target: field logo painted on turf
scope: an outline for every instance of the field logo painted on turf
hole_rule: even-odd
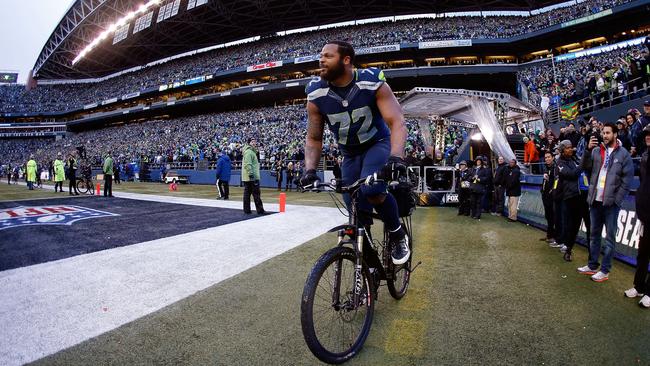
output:
[[[4,209],[0,209],[0,230],[11,228],[35,225],[71,225],[77,221],[86,219],[118,216],[120,215],[107,212],[74,205],[53,205],[49,206],[21,206]]]

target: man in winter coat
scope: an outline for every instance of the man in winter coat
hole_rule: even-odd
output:
[[[606,123],[603,128],[603,143],[598,146],[597,139],[592,137],[583,156],[581,166],[586,173],[590,174],[588,200],[591,210],[591,228],[592,236],[590,246],[590,259],[588,265],[578,268],[579,273],[590,275],[593,281],[602,282],[607,280],[610,272],[615,251],[618,215],[622,204],[630,190],[634,172],[631,156],[625,148],[621,146],[617,138],[618,129],[613,123]],[[601,250],[601,233],[604,225],[606,229],[606,234],[602,265],[598,262]],[[599,264],[601,268],[598,272]]]
[[[255,139],[250,139],[247,145],[245,145],[243,150],[242,173],[242,181],[244,185],[244,190],[243,205],[244,213],[251,214],[250,199],[251,193],[253,196],[257,213],[260,214],[266,214],[260,195],[260,177],[259,162],[256,153],[257,143]]]
[[[36,182],[37,164],[34,159],[34,155],[31,155],[29,161],[27,162],[26,169],[27,176],[26,177],[27,185],[29,190],[33,190],[34,188],[34,183]]]
[[[216,183],[218,190],[219,195],[216,199],[229,200],[229,183],[231,176],[231,172],[232,164],[230,159],[228,155],[222,150],[218,159],[216,167]]]
[[[634,279],[634,286],[625,292],[626,296],[631,298],[642,297],[638,304],[644,308],[650,308],[650,274],[648,271],[648,264],[650,260],[650,230],[647,229],[650,227],[650,178],[648,175],[650,172],[650,159],[648,159],[650,144],[650,126],[646,126],[643,131],[643,136],[646,147],[641,159],[639,180],[640,178],[640,184],[635,194],[637,218],[642,222],[642,231],[638,247],[637,262],[637,267]]]
[[[501,155],[498,159],[498,165],[496,169],[493,182],[494,186],[494,210],[497,215],[502,215],[504,211],[505,187],[505,176],[507,172],[508,166],[506,163],[504,158]]]
[[[107,153],[105,158],[103,167],[104,179],[104,197],[113,197],[112,192],[112,186],[114,170],[114,163],[110,153]]]
[[[480,156],[475,159],[475,166],[472,170],[472,176],[471,191],[472,191],[470,204],[471,208],[471,217],[475,219],[480,220],[482,209],[483,196],[486,194],[488,186],[491,180],[491,173],[488,168],[483,165],[484,161]]]
[[[511,159],[510,161],[504,177],[504,184],[508,201],[508,221],[517,221],[517,216],[519,199],[521,195],[521,186],[520,179],[521,175],[520,170],[515,159]]]
[[[63,192],[62,184],[65,179],[65,169],[64,164],[62,160],[62,155],[59,151],[53,165],[54,170],[55,192]],[[58,191],[57,189],[58,186]]]

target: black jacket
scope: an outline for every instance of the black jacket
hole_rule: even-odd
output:
[[[493,184],[494,182],[494,186],[501,186],[505,184],[505,176],[507,173],[508,164],[504,163],[503,164],[499,164],[495,172],[494,179]]]
[[[479,169],[475,167],[472,170],[472,183],[471,188],[474,193],[486,193],[486,188],[489,184],[491,180],[491,173],[489,169],[485,167],[482,167]],[[474,176],[478,176],[475,180]]]
[[[512,168],[508,166],[505,176],[505,180],[506,196],[512,197],[516,197],[521,196],[521,186],[520,179],[521,175],[520,170],[518,166]]]
[[[546,171],[544,172],[548,174],[548,180],[544,180],[541,187],[541,193],[543,199],[551,199],[553,196],[553,186],[555,179],[555,173],[556,165],[555,160],[551,166],[545,165]]]
[[[471,187],[472,178],[473,178],[472,170],[470,169],[465,169],[464,171],[460,170],[458,172],[458,176],[457,174],[458,179],[457,186],[458,191],[460,192],[461,188],[463,190],[467,190],[471,189],[469,187],[465,188],[462,187],[462,182],[469,182]]]
[[[556,163],[556,176],[559,180],[556,193],[559,200],[566,200],[580,195],[578,180],[582,171],[578,162],[573,158],[567,159],[561,156]]]
[[[650,171],[650,159],[648,159],[649,152],[647,150],[642,157],[640,167],[640,184],[636,192],[635,198],[636,208],[636,213],[639,220],[645,225],[650,225],[650,177],[647,176]]]

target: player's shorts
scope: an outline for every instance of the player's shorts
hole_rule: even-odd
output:
[[[363,151],[355,151],[355,154],[346,153],[345,149],[341,147],[343,158],[341,169],[342,177],[344,185],[350,185],[360,178],[368,176],[380,171],[389,159],[391,146],[389,136],[376,142]],[[358,200],[360,210],[368,212],[372,212],[372,206],[365,197],[387,193],[387,184],[382,182],[368,186],[362,186],[361,191],[362,198]],[[344,199],[349,208],[351,200],[348,194],[344,194]]]

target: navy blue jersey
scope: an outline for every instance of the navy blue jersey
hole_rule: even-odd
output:
[[[338,144],[344,149],[355,150],[371,145],[375,142],[390,136],[390,131],[379,110],[376,101],[376,92],[386,80],[382,70],[375,68],[354,70],[353,79],[350,86],[343,88],[337,88],[319,77],[312,80],[306,87],[307,100],[316,104],[328,126],[336,138]]]

